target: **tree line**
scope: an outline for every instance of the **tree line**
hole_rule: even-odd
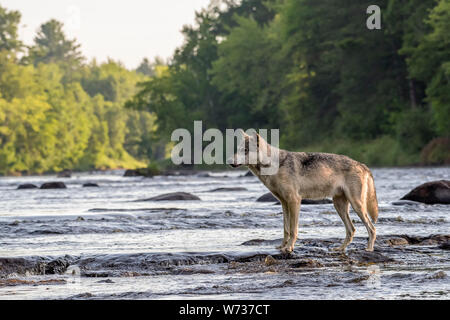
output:
[[[184,42],[167,62],[144,59],[136,70],[128,70],[120,62],[110,59],[106,62],[86,61],[76,40],[66,38],[61,21],[52,20],[42,23],[31,46],[25,46],[18,38],[20,12],[0,7],[0,174],[56,171],[67,169],[85,170],[124,167],[130,168],[144,166],[150,162],[166,158],[170,145],[170,133],[177,128],[192,128],[194,120],[202,120],[204,128],[280,128],[281,147],[297,150],[342,153],[372,165],[442,164],[450,161],[450,0],[381,0],[376,2],[381,9],[381,30],[368,30],[366,26],[368,0],[218,0],[196,13],[195,24],[183,27]]]

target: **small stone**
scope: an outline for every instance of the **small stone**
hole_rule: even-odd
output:
[[[267,255],[264,261],[264,262],[266,266],[270,266],[276,264],[277,264],[277,260],[272,257],[271,255]]]

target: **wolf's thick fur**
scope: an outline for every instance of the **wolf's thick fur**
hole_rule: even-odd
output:
[[[326,153],[291,152],[273,147],[258,135],[251,136],[245,135],[244,143],[239,147],[245,155],[245,161],[239,161],[237,152],[231,162],[232,166],[246,165],[274,195],[280,200],[283,209],[284,231],[284,237],[280,249],[284,252],[292,252],[298,235],[298,220],[301,202],[302,198],[309,199],[322,199],[331,196],[335,208],[342,220],[346,229],[346,237],[342,245],[334,250],[344,250],[351,241],[355,232],[354,226],[349,216],[349,207],[350,203],[364,224],[369,235],[367,251],[372,251],[376,237],[376,230],[369,218],[375,223],[378,217],[378,206],[373,176],[368,167],[346,156]],[[267,164],[269,158],[263,159],[264,154],[258,151],[261,148],[269,153],[278,151],[279,169],[275,175],[261,175],[261,167]],[[255,138],[257,145],[257,164],[248,164],[249,155],[252,151],[248,149],[249,142],[255,142]]]

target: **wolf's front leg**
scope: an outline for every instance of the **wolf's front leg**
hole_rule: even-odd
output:
[[[300,198],[295,198],[288,202],[287,203],[288,210],[289,226],[289,233],[290,237],[285,246],[280,249],[284,253],[289,253],[293,251],[298,234],[298,227],[299,215],[301,200]]]
[[[289,217],[289,214],[287,205],[285,201],[281,200],[282,207],[283,213],[283,235],[284,233],[282,244],[279,246],[277,246],[277,249],[281,249],[285,247],[287,244],[290,237]]]

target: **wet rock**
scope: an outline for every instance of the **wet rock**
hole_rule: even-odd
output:
[[[70,170],[64,170],[60,172],[57,175],[57,177],[62,178],[71,178],[72,174],[72,171]]]
[[[408,240],[403,237],[393,237],[391,238],[385,240],[385,241],[387,245],[392,246],[407,245],[409,244]]]
[[[21,184],[16,188],[19,189],[34,189],[39,188],[36,185],[32,184]]]
[[[194,170],[167,170],[163,172],[162,171],[161,175],[166,176],[187,176],[198,175],[202,174],[201,172]],[[208,177],[210,177],[210,176],[207,172]]]
[[[44,274],[61,274],[65,272],[70,264],[68,261],[61,259],[57,259],[55,260],[54,260],[44,264],[43,267],[45,271]]]
[[[349,254],[350,259],[354,259],[358,262],[363,264],[372,263],[381,263],[394,262],[395,260],[382,254],[378,252],[370,252],[359,250],[353,252]]]
[[[116,283],[110,279],[105,279],[107,280],[102,280],[95,282],[98,283],[107,283],[109,284]]]
[[[226,192],[241,191],[245,191],[249,190],[243,187],[224,187],[222,188],[218,188],[210,190],[209,192]]]
[[[71,300],[76,299],[80,299],[91,298],[95,296],[91,293],[87,292],[86,293],[82,293],[68,298]]]
[[[442,235],[436,234],[438,235],[432,235],[423,237],[419,236],[415,236],[403,235],[399,236],[405,238],[408,242],[409,244],[414,245],[434,245],[444,243],[450,241],[450,234],[446,235]]]
[[[84,221],[86,220],[82,217],[80,216],[78,217],[77,217],[76,221],[79,222]]]
[[[10,286],[27,285],[31,285],[35,286],[42,285],[44,285],[67,284],[66,280],[60,279],[53,279],[37,281],[18,279],[0,279],[0,287],[5,286]]]
[[[127,177],[139,177],[137,176],[146,177],[153,177],[157,175],[161,175],[163,173],[157,168],[150,167],[146,168],[130,169],[129,169],[125,171],[124,175],[122,176]]]
[[[408,200],[430,204],[450,204],[450,180],[439,180],[425,183],[415,188],[407,194],[400,199],[402,200]]]
[[[256,201],[259,202],[279,202],[279,201],[273,194],[269,192],[259,197]]]
[[[432,274],[427,276],[426,279],[433,279],[431,280],[438,279],[443,279],[447,277],[447,276],[446,272],[442,271],[438,271]]]
[[[205,172],[197,174],[197,177],[205,178],[212,177],[209,173]]]
[[[446,241],[448,242],[443,243],[438,246],[439,249],[448,250],[450,250],[450,241]]]
[[[414,201],[406,200],[397,200],[399,201],[394,201],[390,204],[398,206],[410,205],[414,205],[416,206],[420,203]]]
[[[281,244],[282,240],[282,239],[271,240],[259,239],[251,239],[253,240],[249,240],[242,243],[241,245],[248,246],[269,245],[277,245]]]
[[[361,283],[367,281],[369,279],[369,275],[365,275],[363,276],[362,276],[350,279],[345,282],[349,283]]]
[[[63,189],[67,188],[65,184],[62,182],[49,182],[41,185],[40,189]]]
[[[201,274],[211,274],[215,273],[214,271],[206,269],[188,268],[181,268],[183,269],[174,270],[173,274],[180,275],[184,275]]]
[[[301,260],[297,262],[290,264],[290,267],[293,268],[319,268],[323,267],[323,264],[319,262],[312,259],[307,259],[305,260]]]
[[[304,205],[311,205],[328,204],[332,203],[332,200],[328,199],[313,200],[309,199],[302,199],[302,202],[300,202]],[[279,204],[279,200],[271,193],[270,192],[263,195],[256,200],[258,202],[275,202]]]
[[[162,194],[151,198],[139,200],[136,201],[178,201],[197,200],[201,200],[199,197],[189,193],[183,192],[173,192],[175,193]]]
[[[276,264],[277,264],[277,260],[272,257],[271,255],[267,255],[264,261],[264,263],[266,266],[270,266]]]
[[[0,257],[0,275],[19,274],[24,274],[27,272],[32,272],[32,273],[36,272],[36,262],[31,259],[19,258],[21,257],[15,258],[6,258]]]
[[[83,187],[99,187],[99,185],[95,183],[85,183],[84,182]]]

